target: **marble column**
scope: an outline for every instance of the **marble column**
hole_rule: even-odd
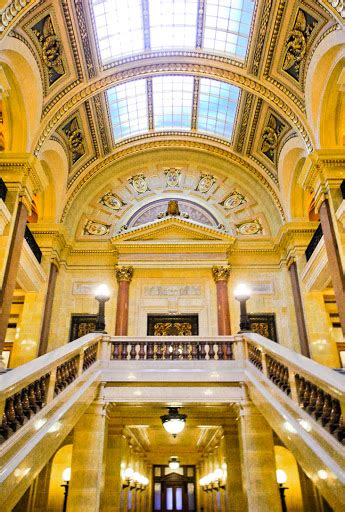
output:
[[[116,317],[115,336],[126,336],[128,332],[128,316],[129,294],[129,285],[132,279],[133,275],[133,266],[122,266],[115,269],[117,279],[119,287],[118,286],[117,306]]]
[[[240,442],[244,493],[246,497],[248,511],[263,512],[281,512],[281,505],[278,485],[276,479],[276,468],[273,437],[272,429],[256,407],[249,401],[243,402],[240,418]]]
[[[321,512],[319,500],[317,494],[316,489],[313,483],[304,472],[301,467],[297,464],[299,476],[302,496],[303,506],[305,511]]]
[[[303,306],[296,262],[294,260],[289,267],[289,271],[292,289],[296,316],[301,354],[305,356],[310,358],[310,352],[305,319]]]
[[[343,334],[345,334],[345,277],[340,254],[338,243],[333,223],[332,214],[329,199],[324,199],[319,208],[319,212],[325,246],[326,250],[333,287],[337,304],[340,322],[342,327]]]
[[[126,439],[122,434],[122,428],[117,432],[115,434],[113,430],[108,436],[105,461],[105,471],[104,488],[101,499],[101,512],[121,512],[121,501],[123,501],[122,489],[121,466],[127,443]]]
[[[242,482],[242,474],[241,461],[240,446],[238,426],[237,422],[232,426],[228,426],[224,427],[224,435],[222,441],[222,449],[224,456],[224,460],[227,466],[226,488],[227,508],[232,512],[242,512],[247,509],[245,504],[246,502]]]
[[[50,266],[48,283],[45,303],[43,317],[41,332],[38,351],[38,356],[44,355],[47,351],[48,340],[50,328],[54,298],[55,289],[58,270],[57,263],[51,262]]]
[[[228,294],[228,289],[227,285],[230,274],[230,266],[213,266],[212,271],[213,277],[216,284],[217,294],[217,305],[218,327],[218,335],[231,335],[230,322],[230,316]]]
[[[52,458],[41,471],[35,481],[35,494],[34,501],[32,509],[32,512],[44,512],[47,510],[48,506],[49,489],[51,473],[52,465]]]
[[[71,477],[67,508],[67,512],[94,512],[100,510],[100,503],[104,485],[104,465],[105,449],[107,437],[107,420],[106,407],[104,403],[100,401],[94,401],[89,407],[75,426],[74,431],[71,470]]]
[[[7,328],[9,319],[13,296],[16,284],[17,275],[19,267],[21,252],[23,244],[25,230],[28,214],[28,210],[23,202],[19,202],[14,223],[14,226],[11,240],[5,268],[1,292],[0,293],[0,355],[1,355],[5,341]]]

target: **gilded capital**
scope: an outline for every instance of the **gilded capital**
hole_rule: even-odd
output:
[[[230,266],[218,266],[214,265],[212,268],[212,272],[213,276],[215,282],[222,281],[228,281],[230,274]]]
[[[124,266],[120,267],[116,267],[115,269],[116,277],[118,282],[124,281],[131,282],[133,275],[133,267],[131,266]]]

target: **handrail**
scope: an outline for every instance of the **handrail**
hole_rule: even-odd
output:
[[[0,376],[0,417],[2,421],[0,425],[0,438],[6,439],[24,425],[44,407],[81,375],[100,358],[100,342],[103,338],[99,333],[91,333],[83,337],[10,371]]]
[[[345,382],[343,377],[332,370],[286,348],[273,343],[258,334],[246,333],[245,340],[247,359],[278,388],[288,396],[297,406],[305,411],[310,417],[316,421],[330,434],[342,443],[345,438]]]

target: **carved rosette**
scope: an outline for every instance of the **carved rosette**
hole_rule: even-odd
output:
[[[230,272],[231,268],[230,266],[218,266],[214,265],[212,268],[212,273],[214,280],[216,283],[220,281],[225,281],[227,282],[230,276]]]
[[[116,277],[118,282],[125,281],[130,283],[132,279],[133,275],[133,270],[134,272],[133,266],[124,266],[120,267],[116,267],[115,269]]]

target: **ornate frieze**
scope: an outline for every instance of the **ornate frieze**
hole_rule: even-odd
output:
[[[82,41],[82,46],[84,53],[88,75],[89,78],[93,78],[95,75],[95,69],[92,54],[86,22],[83,4],[82,0],[75,0],[74,3],[76,14],[76,18],[78,22],[80,36]]]
[[[144,296],[151,297],[180,297],[201,296],[201,287],[192,285],[180,286],[164,286],[158,285],[160,286],[145,286],[143,292]]]
[[[118,211],[119,210],[124,206],[126,205],[117,195],[111,192],[109,192],[103,196],[102,197],[99,202],[99,203],[104,205],[105,206],[106,206],[112,210]]]
[[[280,140],[280,136],[284,130],[285,126],[276,115],[270,114],[267,124],[263,131],[262,136],[261,150],[263,154],[269,158],[275,164],[278,145]]]
[[[68,146],[70,153],[71,165],[74,165],[85,153],[84,137],[79,122],[78,118],[75,116],[64,125],[61,129],[67,140]]]
[[[121,267],[116,267],[115,270],[116,278],[118,282],[124,281],[131,282],[133,276],[133,272],[134,272],[133,266],[123,266]]]
[[[164,172],[166,183],[166,187],[171,188],[179,188],[180,186],[181,171],[175,168],[165,169]]]
[[[308,43],[311,35],[318,23],[318,20],[313,17],[307,12],[300,8],[297,13],[297,15],[292,29],[289,33],[286,42],[286,49],[283,64],[283,70],[298,82],[300,81],[301,75],[301,67],[306,57]]]
[[[216,182],[216,178],[212,175],[208,174],[201,174],[199,181],[195,190],[200,192],[204,194],[206,194]]]
[[[59,78],[65,74],[65,70],[62,57],[63,49],[60,41],[56,34],[50,13],[48,14],[32,27],[32,31],[36,37],[41,49],[42,60],[47,70],[49,86],[53,85]]]
[[[102,101],[102,94],[98,94],[93,98],[93,102],[97,120],[98,128],[98,132],[100,136],[101,141],[104,155],[108,154],[111,150],[111,147],[109,143],[107,130]]]
[[[251,221],[247,221],[236,225],[236,233],[240,235],[253,235],[262,234],[263,232],[263,228],[259,220],[260,219],[255,219]]]
[[[141,173],[136,175],[129,178],[128,177],[128,181],[130,184],[138,194],[142,194],[150,190],[146,177],[142,174]]]
[[[103,236],[109,234],[111,225],[109,225],[97,222],[90,220],[88,220],[85,225],[84,228],[84,235]]]
[[[215,282],[222,281],[228,281],[230,274],[231,267],[229,266],[218,266],[214,265],[212,268],[212,272],[213,278]]]
[[[247,201],[246,197],[242,194],[234,190],[225,200],[219,203],[222,206],[227,210],[232,210],[239,207],[240,206],[247,203]]]

